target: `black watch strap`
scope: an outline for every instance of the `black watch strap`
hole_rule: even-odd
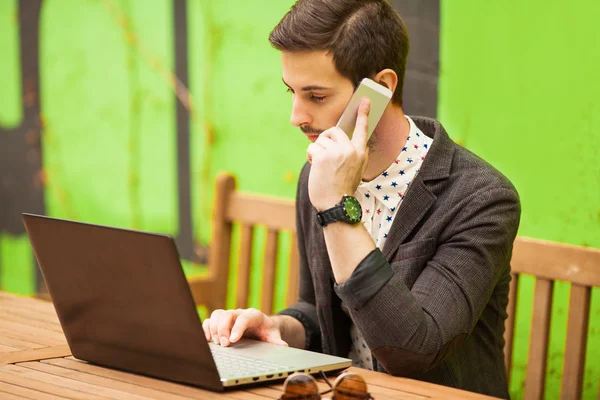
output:
[[[343,204],[340,202],[333,207],[328,209],[321,212],[317,212],[317,220],[321,226],[325,226],[331,223],[339,221],[346,221],[347,219],[345,213]]]

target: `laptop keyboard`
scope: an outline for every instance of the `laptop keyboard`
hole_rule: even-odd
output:
[[[220,375],[255,375],[267,373],[273,373],[287,371],[291,368],[290,367],[262,360],[246,358],[232,355],[227,352],[221,351],[221,346],[211,346],[212,355]]]

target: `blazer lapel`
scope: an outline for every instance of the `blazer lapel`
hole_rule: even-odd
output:
[[[404,199],[398,211],[388,235],[392,240],[386,241],[382,253],[389,260],[397,246],[402,243],[434,203],[437,198],[424,183],[421,177],[418,174],[412,181],[411,186]]]
[[[438,197],[426,186],[429,181],[449,178],[455,148],[455,144],[449,137],[441,124],[434,119],[421,117],[411,117],[417,126],[428,136],[435,139],[419,173],[414,179],[398,211],[389,233],[389,238],[382,251],[385,257],[389,260],[395,250],[407,237],[435,202]]]

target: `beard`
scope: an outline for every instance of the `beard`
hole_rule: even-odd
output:
[[[370,153],[375,153],[378,149],[378,143],[377,136],[378,138],[378,133],[377,129],[375,129],[369,139],[368,138],[367,147]]]
[[[320,130],[312,127],[310,126],[300,126],[301,131],[306,134],[320,134],[324,132],[324,130]]]
[[[377,141],[378,132],[376,128],[373,133],[369,139],[367,143],[367,147],[369,151],[369,153],[373,153],[377,151],[378,147],[378,139]],[[306,134],[319,134],[319,135],[325,131],[320,129],[314,128],[310,126],[300,126],[301,131]]]

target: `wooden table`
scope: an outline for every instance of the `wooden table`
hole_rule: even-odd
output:
[[[72,357],[52,304],[41,300],[16,296],[0,292],[0,399],[54,399],[58,398],[81,399],[232,399],[277,399],[281,395],[282,382],[250,387],[239,390],[216,393],[184,385],[96,366]],[[370,392],[375,399],[480,399],[489,397],[455,389],[404,378],[397,378],[381,373],[351,368],[366,379]],[[319,384],[322,392],[329,387],[321,380]]]

